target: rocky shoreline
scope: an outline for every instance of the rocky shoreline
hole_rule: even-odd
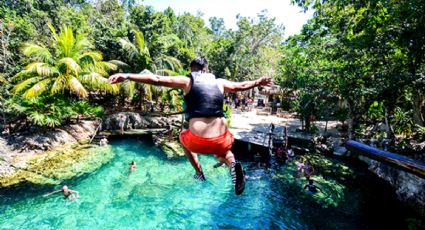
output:
[[[89,144],[96,135],[97,131],[106,130],[119,130],[118,123],[118,117],[124,117],[126,122],[126,128],[136,129],[147,128],[166,128],[167,134],[156,135],[155,142],[159,148],[161,148],[168,157],[175,157],[184,156],[184,153],[177,141],[172,135],[175,128],[181,126],[181,116],[165,117],[146,116],[136,113],[126,112],[109,115],[102,122],[98,121],[82,121],[78,124],[74,124],[50,130],[38,130],[34,128],[30,131],[25,132],[13,135],[7,138],[0,136],[0,188],[4,188],[24,184],[40,185],[51,184],[59,184],[65,180],[83,175],[94,171],[111,160],[114,155],[110,145],[103,146]]]

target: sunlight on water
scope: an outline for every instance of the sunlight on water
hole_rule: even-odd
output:
[[[325,179],[319,175],[315,178],[324,191],[313,196],[302,190],[306,180],[296,179],[295,165],[271,169],[252,167],[249,162],[244,163],[248,175],[246,190],[242,196],[234,195],[227,167],[213,168],[216,161],[214,157],[204,156],[200,158],[208,182],[199,182],[191,178],[194,172],[186,158],[168,159],[161,152],[145,142],[133,140],[113,141],[114,159],[95,172],[68,182],[70,188],[79,191],[81,197],[75,202],[66,201],[60,193],[45,197],[40,194],[23,193],[26,195],[6,196],[0,203],[0,229],[177,229],[223,228],[232,229],[298,229],[315,228],[317,222],[327,217],[331,224],[321,225],[326,227],[337,228],[342,227],[355,229],[359,213],[358,207],[361,197],[353,190],[347,199],[347,188],[330,178]],[[133,160],[137,162],[137,169],[133,174],[129,175],[129,163]],[[61,188],[57,187],[46,188],[46,192]]]

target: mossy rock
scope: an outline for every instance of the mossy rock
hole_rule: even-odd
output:
[[[90,140],[89,138],[81,138],[83,139],[79,139],[78,142],[79,144],[84,145],[89,144]]]
[[[166,154],[168,158],[172,158],[185,156],[185,154],[181,144],[176,141],[171,141],[173,142],[164,142],[159,145],[160,149]]]
[[[114,156],[111,146],[103,146],[93,147],[89,145],[84,145],[74,149],[69,146],[59,150],[46,152],[45,153],[33,156],[27,163],[27,167],[24,169],[20,169],[11,175],[0,176],[0,187],[7,187],[20,184],[21,183],[30,183],[38,185],[53,184],[60,184],[62,181],[83,175],[83,174],[92,172],[99,168],[104,164],[110,161]]]

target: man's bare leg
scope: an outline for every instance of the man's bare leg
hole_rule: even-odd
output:
[[[245,176],[243,172],[242,166],[240,163],[236,163],[236,162],[235,158],[233,154],[230,150],[223,156],[217,156],[218,160],[223,163],[225,163],[229,166],[233,184],[235,185],[235,191],[236,195],[240,195],[244,191],[245,185]]]
[[[182,146],[184,150],[186,156],[195,170],[196,172],[195,176],[194,176],[196,179],[205,180],[205,178],[202,171],[202,168],[200,164],[198,159],[198,155],[197,154],[190,151],[183,146]]]
[[[222,163],[226,163],[230,168],[231,166],[232,165],[230,164],[235,163],[235,159],[233,154],[230,150],[223,156],[217,156],[218,160]]]

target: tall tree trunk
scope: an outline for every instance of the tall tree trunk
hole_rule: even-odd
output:
[[[414,98],[413,112],[413,116],[415,124],[417,124],[421,126],[425,126],[425,122],[424,115],[422,112],[425,106],[423,95],[421,91],[421,90],[418,89],[414,91]]]
[[[387,137],[387,138],[392,139],[394,138],[394,134],[393,133],[390,125],[389,124],[389,114],[388,112],[389,110],[386,106],[385,109],[385,114],[384,118],[385,122],[385,126]]]
[[[355,112],[354,103],[351,99],[347,99],[348,111],[349,111],[348,116],[348,138],[351,139],[355,138],[354,131],[354,120]]]

